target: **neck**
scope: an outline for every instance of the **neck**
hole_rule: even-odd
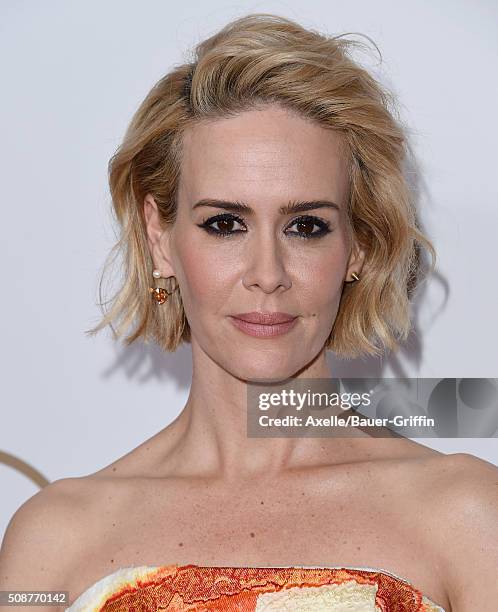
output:
[[[182,412],[172,425],[176,429],[175,462],[180,472],[212,478],[226,483],[266,479],[270,479],[287,470],[318,464],[323,461],[326,453],[329,459],[331,443],[337,450],[338,457],[344,455],[344,447],[351,447],[353,440],[346,438],[329,439],[304,437],[280,438],[248,438],[247,433],[247,385],[251,384],[232,375],[210,359],[194,341],[192,345],[193,365],[192,384],[187,402]],[[323,350],[312,362],[290,378],[332,378],[326,359],[326,354]]]

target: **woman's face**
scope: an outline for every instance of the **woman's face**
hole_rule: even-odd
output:
[[[360,271],[360,260],[353,261],[346,211],[349,185],[346,161],[339,134],[315,125],[277,106],[245,112],[234,118],[198,123],[185,133],[176,223],[153,250],[154,262],[164,276],[176,275],[187,318],[191,328],[193,349],[198,349],[227,371],[244,380],[282,380],[293,375],[316,357],[322,350],[336,317],[344,281],[350,279],[350,271]],[[291,329],[279,335],[259,336],[244,332],[232,317],[241,313],[277,311],[297,317]],[[297,211],[280,211],[281,207],[311,200],[328,204]],[[155,211],[150,206],[149,233]],[[234,203],[244,206],[234,210]]]

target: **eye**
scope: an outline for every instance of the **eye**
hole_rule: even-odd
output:
[[[211,217],[205,220],[198,226],[206,230],[207,232],[219,237],[226,237],[238,233],[242,233],[248,230],[233,230],[233,224],[236,223],[242,224],[245,228],[245,225],[242,219],[235,215],[226,213]],[[213,224],[219,224],[219,229],[214,228]]]
[[[291,227],[297,224],[299,231],[290,233],[295,234],[304,239],[309,239],[323,236],[331,231],[329,222],[318,217],[306,215],[293,220]],[[318,231],[312,231],[315,225],[319,227]]]
[[[229,213],[224,213],[206,219],[198,226],[214,236],[222,238],[227,238],[239,233],[247,233],[247,228],[243,220],[236,215]],[[319,238],[331,232],[329,222],[316,216],[304,215],[293,220],[289,227],[296,225],[299,231],[289,232],[287,233],[303,239],[312,239]],[[234,229],[234,224],[238,223],[246,229]],[[312,231],[316,225],[319,229],[316,231]],[[216,229],[215,225],[219,226]]]

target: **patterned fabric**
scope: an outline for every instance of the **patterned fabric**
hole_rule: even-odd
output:
[[[275,612],[440,612],[445,612],[443,608],[435,604],[405,580],[391,573],[373,568],[319,567],[230,567],[190,565],[147,566],[122,568],[100,580],[78,597],[65,612],[116,612],[169,610],[175,612]]]

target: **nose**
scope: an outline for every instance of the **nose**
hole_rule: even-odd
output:
[[[244,273],[243,283],[246,288],[251,290],[258,286],[264,293],[271,293],[280,287],[287,289],[292,285],[292,283],[287,271],[287,264],[283,245],[281,245],[275,236],[271,228],[267,228],[266,232],[259,235],[247,244],[246,261],[246,265]]]

